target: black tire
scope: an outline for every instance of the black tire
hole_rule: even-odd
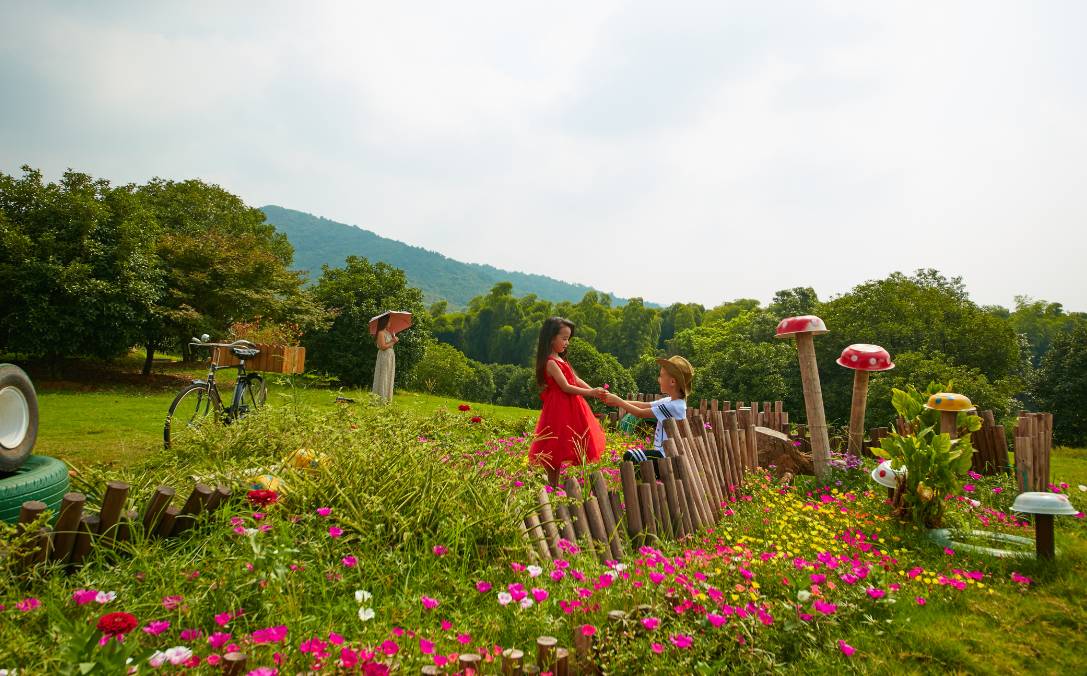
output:
[[[0,364],[0,471],[10,472],[18,469],[31,454],[36,438],[38,427],[38,404],[35,390],[30,379],[23,370],[13,364]]]
[[[217,422],[218,415],[208,415],[218,410],[217,402],[213,401],[214,391],[210,394],[206,385],[192,384],[181,391],[171,404],[164,425],[163,435],[165,448],[169,449],[178,443],[200,435],[203,427]]]
[[[10,523],[17,523],[22,503],[31,500],[39,500],[46,503],[47,507],[53,511],[53,517],[57,516],[62,498],[69,489],[68,467],[64,462],[47,456],[35,455],[27,459],[17,471],[0,477],[0,520]]]

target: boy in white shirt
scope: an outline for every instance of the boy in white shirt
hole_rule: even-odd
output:
[[[661,367],[658,379],[660,390],[666,397],[650,402],[627,401],[609,393],[605,399],[606,405],[618,407],[636,417],[657,419],[653,448],[648,450],[630,449],[623,456],[623,461],[643,462],[650,459],[664,458],[663,443],[667,438],[664,428],[665,419],[684,420],[686,415],[686,397],[690,394],[694,373],[693,368],[687,360],[680,356],[674,356],[667,359],[660,358],[656,360]]]

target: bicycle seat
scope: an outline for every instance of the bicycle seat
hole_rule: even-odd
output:
[[[232,347],[231,352],[234,356],[240,359],[244,359],[254,357],[260,353],[259,349],[252,348]]]

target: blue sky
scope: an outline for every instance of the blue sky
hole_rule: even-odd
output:
[[[1079,33],[1087,23],[1087,2],[629,2],[587,3],[255,3],[38,2],[0,6],[0,171],[15,173],[26,162],[55,179],[67,166],[118,182],[197,177],[220,184],[255,205],[274,203],[353,224],[466,261],[544,274],[662,303],[685,299],[711,305],[740,296],[768,300],[777,289],[810,284],[825,298],[896,270],[932,267],[963,277],[975,301],[1010,306],[1016,293],[1062,302],[1069,310],[1087,310],[1086,236],[1087,48]]]

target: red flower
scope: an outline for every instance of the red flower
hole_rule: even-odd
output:
[[[278,501],[279,496],[274,490],[262,489],[260,490],[250,490],[247,494],[247,498],[250,503],[254,505],[263,507],[273,504]]]
[[[483,419],[479,416],[475,416],[470,419],[471,424],[472,423],[481,423]]]
[[[115,636],[127,634],[135,629],[138,625],[138,620],[134,615],[124,612],[112,612],[104,615],[100,617],[97,623],[97,629],[102,632],[105,636]]]
[[[463,411],[461,412],[469,411],[471,407],[467,404],[462,403],[458,406],[458,410]]]

